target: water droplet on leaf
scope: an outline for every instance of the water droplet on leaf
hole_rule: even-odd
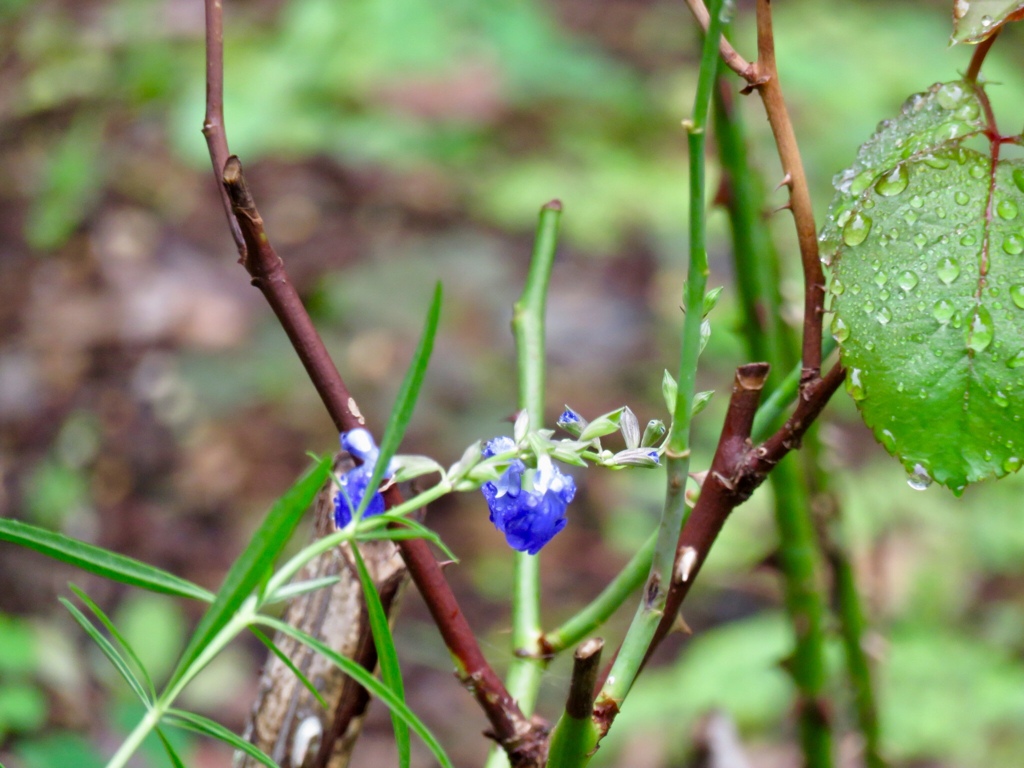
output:
[[[927,470],[922,464],[919,463],[914,466],[913,472],[907,477],[907,482],[910,487],[915,490],[922,491],[929,487],[933,481]]]
[[[922,157],[922,162],[928,166],[935,169],[940,170],[947,168],[950,164],[948,159],[946,158],[929,154]]]
[[[950,110],[956,108],[965,96],[965,92],[962,86],[957,83],[946,83],[940,87],[936,95],[936,99],[939,105],[944,109]]]
[[[1012,200],[1004,199],[998,202],[996,206],[996,211],[1000,217],[1006,220],[1012,220],[1018,215],[1018,207]]]
[[[944,284],[949,285],[956,280],[960,273],[960,264],[954,259],[947,257],[940,262],[936,272],[939,278]]]
[[[909,292],[915,288],[919,281],[918,276],[913,271],[904,271],[897,277],[897,283],[904,292]]]
[[[907,188],[909,181],[909,173],[905,165],[901,164],[895,167],[891,173],[882,176],[875,185],[875,190],[881,195],[885,197],[889,197],[897,195],[901,193]]]
[[[831,331],[836,341],[841,343],[848,339],[850,334],[849,327],[839,316],[835,316],[831,325]]]
[[[1012,171],[1012,178],[1015,184],[1020,191],[1024,193],[1024,169],[1017,168]]]
[[[1003,239],[1003,251],[1010,255],[1018,255],[1024,252],[1024,238],[1017,234],[1010,233]]]
[[[979,106],[973,102],[968,102],[955,111],[956,118],[969,122],[976,120],[980,114]]]
[[[881,324],[884,325],[888,324],[892,318],[892,313],[888,308],[883,306],[875,315],[876,320]]]
[[[1024,366],[1024,349],[1022,349],[1007,360],[1007,366],[1012,369],[1017,369]]]
[[[850,188],[850,192],[854,195],[859,195],[869,188],[874,178],[874,174],[871,170],[863,172],[853,179]]]
[[[866,216],[858,213],[853,215],[843,228],[842,237],[847,246],[853,247],[862,244],[867,237],[870,231],[872,224],[872,220]]]
[[[994,324],[991,315],[986,307],[979,305],[975,310],[967,330],[967,348],[978,354],[985,350],[992,342],[994,335]]]
[[[859,401],[864,399],[866,395],[864,386],[861,379],[862,371],[857,368],[851,368],[848,374],[847,381],[847,390],[853,399]]]
[[[932,315],[939,323],[944,325],[950,321],[955,311],[952,303],[945,299],[941,299],[934,304]]]
[[[1003,469],[1008,473],[1012,473],[1018,471],[1024,464],[1024,460],[1016,456],[1009,456],[1003,463]]]
[[[997,390],[992,397],[993,402],[1000,408],[1005,408],[1009,406],[1009,400],[1007,396],[1001,391]]]
[[[1018,284],[1010,287],[1009,292],[1012,302],[1019,308],[1024,309],[1024,285]]]
[[[962,205],[966,205],[970,200],[970,196],[965,192],[961,190],[961,191],[956,192],[954,198],[957,204]]]

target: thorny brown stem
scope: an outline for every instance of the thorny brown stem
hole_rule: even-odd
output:
[[[229,220],[243,264],[279,319],[339,432],[362,426],[365,421],[287,275],[284,264],[271,245],[237,158],[229,155],[223,119],[223,51],[222,0],[205,0],[207,25],[207,111],[203,128]],[[397,542],[412,579],[429,607],[447,646],[460,665],[460,679],[469,688],[491,722],[494,738],[507,750],[514,766],[539,765],[538,751],[544,752],[544,732],[526,719],[484,657],[474,635],[427,543],[421,539],[404,539]],[[384,494],[388,508],[402,502],[399,490],[393,486]],[[343,733],[348,724],[340,724]]]
[[[750,444],[750,432],[767,369],[761,374],[749,366],[739,368],[733,390],[733,395],[715,454],[695,507],[681,533],[677,551],[677,563],[688,563],[685,580],[675,580],[669,593],[665,616],[652,643],[652,652],[673,626],[676,616],[710,549],[731,511],[748,499],[778,462],[790,451],[798,447],[803,435],[815,420],[845,377],[845,370],[837,362],[824,377],[805,386],[793,414],[775,434],[758,447]]]
[[[206,140],[213,167],[216,184],[233,238],[241,258],[245,258],[245,245],[239,225],[231,211],[231,205],[221,179],[229,154],[224,125],[223,104],[223,17],[222,0],[205,0],[206,47],[206,111],[202,130]]]
[[[805,282],[805,292],[802,352],[804,384],[812,383],[820,377],[823,305],[824,301],[824,276],[819,257],[817,235],[808,185],[792,124],[783,97],[776,67],[770,0],[757,0],[756,16],[757,22],[758,60],[753,64],[748,64],[723,40],[720,51],[724,61],[748,83],[744,91],[757,90],[761,97],[773,134],[782,166],[784,183],[790,190],[789,207],[792,211],[798,239]],[[709,17],[707,9],[702,0],[687,0],[688,5],[701,26],[706,30]]]
[[[767,363],[751,363],[739,367],[736,372],[730,401],[717,448],[696,504],[682,530],[677,545],[675,576],[669,590],[665,611],[646,656],[645,663],[676,624],[676,617],[710,550],[732,510],[747,500],[778,462],[790,451],[798,447],[801,439],[845,378],[845,370],[837,362],[825,377],[804,385],[795,411],[782,427],[759,447],[750,443],[751,428],[769,369]],[[616,705],[612,702],[595,706],[594,719],[603,732],[607,731],[617,714]]]
[[[819,256],[817,233],[808,185],[794,131],[783,96],[776,66],[771,13],[771,0],[758,0],[756,12],[757,24],[758,59],[755,65],[755,79],[748,82],[759,91],[776,143],[784,176],[790,191],[790,203],[800,248],[805,284],[805,294],[802,355],[803,365],[803,381],[809,382],[820,377],[822,320],[824,297],[824,276]]]

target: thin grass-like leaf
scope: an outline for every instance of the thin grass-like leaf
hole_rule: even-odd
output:
[[[163,719],[168,725],[202,734],[229,744],[235,749],[242,751],[269,768],[278,768],[277,764],[261,750],[252,744],[246,741],[230,730],[212,720],[197,714],[175,709],[170,709]]]
[[[392,457],[397,452],[413,413],[418,396],[424,380],[439,322],[442,299],[442,288],[439,282],[435,287],[432,303],[428,311],[422,335],[409,367],[399,389],[393,409],[381,441],[379,455],[367,488],[378,488]],[[355,516],[356,520],[360,518],[373,497],[372,493],[365,493]]]
[[[150,705],[151,701],[143,685],[135,676],[130,667],[114,646],[102,635],[83,613],[76,608],[70,601],[62,597],[59,600],[95,643],[144,704]]]
[[[149,692],[151,700],[155,700],[156,694],[152,679],[141,660],[126,639],[94,601],[82,590],[73,584],[68,584],[71,590],[93,613],[107,629],[140,672]]]
[[[417,733],[443,768],[454,768],[453,764],[436,738],[417,716],[384,684],[353,660],[343,656],[312,636],[280,620],[265,616],[259,616],[257,620],[262,624],[288,635],[320,653],[337,666],[347,675],[379,699],[393,711],[397,712],[413,731]]]
[[[261,602],[261,606],[265,606],[294,599],[294,598],[331,586],[339,581],[339,576],[328,576],[319,578],[301,581],[289,584],[282,587],[266,597]]]
[[[377,589],[358,547],[353,547],[352,551],[363,590],[365,603],[380,666],[382,680],[400,701],[405,702],[405,694],[399,659],[390,628],[387,614],[383,606]],[[409,727],[396,710],[391,711],[396,748],[398,753],[400,768],[409,768],[411,757]]]
[[[296,526],[329,474],[331,458],[325,457],[302,477],[276,502],[247,547],[235,561],[213,603],[199,623],[168,684],[173,687],[180,679],[210,641],[227,623],[258,584],[265,578],[277,557],[286,545]]]
[[[250,631],[280,660],[287,666],[308,691],[315,697],[318,702],[325,710],[329,709],[328,703],[324,700],[322,696],[309,679],[277,645],[270,637],[254,626],[250,626]]]
[[[428,540],[440,549],[445,556],[454,562],[458,562],[458,558],[451,551],[437,533],[416,520],[400,516],[391,516],[386,513],[374,518],[381,520],[387,520],[405,527],[403,528],[389,528],[382,530],[378,529],[365,532],[357,531],[356,536],[356,541],[388,539],[393,540],[416,538],[422,538]]]
[[[109,579],[155,592],[211,602],[215,599],[212,593],[188,581],[136,560],[66,536],[16,520],[1,518],[0,523],[0,540],[7,541],[32,549],[47,556]]]
[[[156,732],[172,764],[173,768],[186,768],[184,763],[160,727],[156,727]]]

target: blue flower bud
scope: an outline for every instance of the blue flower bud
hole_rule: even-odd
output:
[[[357,428],[341,435],[341,447],[363,463],[347,472],[338,479],[339,491],[334,495],[335,524],[338,529],[344,528],[350,524],[366,493],[379,456],[379,451],[373,438],[367,429]],[[363,517],[378,515],[385,511],[385,504],[382,494],[375,489],[372,497],[366,507]],[[390,465],[384,475],[385,479],[392,477],[393,472]]]
[[[568,406],[565,409],[558,419],[556,425],[575,437],[579,436],[588,424],[587,420]]]
[[[490,458],[498,454],[516,450],[516,444],[514,440],[506,435],[493,438],[484,445],[482,452],[483,458]]]

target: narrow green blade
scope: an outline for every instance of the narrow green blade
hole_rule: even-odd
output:
[[[125,638],[101,609],[85,592],[73,584],[69,584],[69,588],[86,605],[108,630],[140,672],[152,699],[156,698],[155,688],[148,672],[135,651]]]
[[[445,556],[456,563],[458,559],[436,532],[415,520],[411,518],[400,516],[391,516],[386,513],[377,518],[393,521],[398,526],[405,527],[390,527],[383,530],[378,530],[356,533],[356,541],[389,539],[394,541],[402,539],[421,538],[428,540],[440,549]]]
[[[212,593],[192,583],[157,568],[133,559],[78,540],[12,519],[0,518],[0,539],[32,549],[47,556],[112,580],[156,592],[211,602],[215,599]]]
[[[362,586],[370,624],[380,666],[382,680],[400,701],[405,702],[404,687],[398,655],[391,632],[387,614],[382,604],[379,594],[358,547],[351,547]],[[398,713],[392,709],[393,727],[400,768],[410,768],[410,741],[409,728]]]
[[[286,665],[303,685],[314,697],[325,710],[329,708],[328,704],[313,684],[308,678],[280,648],[264,633],[254,626],[250,626],[250,630],[280,661]]]
[[[144,703],[149,704],[150,700],[141,682],[137,679],[124,659],[116,649],[74,605],[65,598],[61,597],[60,602],[71,613],[73,617],[82,627],[140,699]]]
[[[157,727],[155,730],[172,764],[173,768],[185,768],[185,764],[174,748],[161,728]]]
[[[164,720],[168,725],[202,734],[226,743],[236,749],[245,753],[269,768],[278,768],[277,764],[261,750],[243,739],[233,732],[214,721],[194,713],[173,709],[166,713]]]

